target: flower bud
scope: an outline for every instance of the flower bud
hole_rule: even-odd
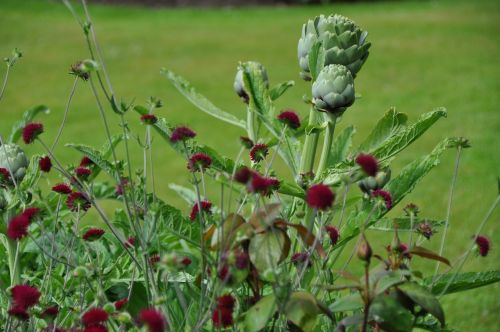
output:
[[[24,152],[18,145],[14,144],[5,144],[0,147],[0,168],[6,169],[9,173],[8,174],[12,174],[17,182],[21,181],[24,178],[29,162]]]
[[[317,110],[329,113],[336,116],[340,115],[350,106],[354,103],[355,99],[354,80],[349,70],[344,65],[329,65],[322,69],[312,87],[313,102]]]
[[[363,234],[361,242],[358,247],[357,251],[357,255],[359,259],[369,264],[373,253],[371,248],[364,235]]]
[[[113,303],[106,303],[103,307],[104,310],[109,314],[111,314],[115,312],[115,307]]]
[[[267,88],[269,87],[269,84],[267,72],[264,66],[257,62],[250,61],[239,65],[238,68],[233,86],[235,91],[238,96],[244,100],[244,102],[248,104],[249,100],[249,95],[247,91],[245,91],[245,87],[243,74],[246,67],[255,70],[259,72],[262,80]]]
[[[125,312],[120,312],[116,317],[117,320],[122,323],[127,324],[131,323],[132,322],[132,318],[130,314],[128,312],[124,311]]]

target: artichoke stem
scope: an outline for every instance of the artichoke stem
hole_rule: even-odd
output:
[[[318,133],[313,132],[313,133],[306,134],[305,140],[303,148],[300,166],[300,173],[304,174],[312,171],[314,163],[318,141],[319,136]],[[312,105],[309,116],[309,126],[312,126],[316,124],[316,116],[317,112]]]
[[[255,127],[255,113],[251,108],[249,105],[247,108],[247,132],[250,139],[255,143],[258,143],[256,142]]]
[[[327,166],[328,160],[330,156],[331,147],[333,142],[333,139],[335,128],[337,117],[328,113],[327,114],[328,118],[327,122],[327,126],[325,134],[322,152],[319,164],[317,170],[316,174],[316,178],[320,177],[325,170]]]

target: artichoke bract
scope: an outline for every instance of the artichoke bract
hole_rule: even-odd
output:
[[[346,109],[354,103],[355,99],[354,80],[349,70],[344,65],[328,65],[322,69],[312,87],[312,92],[313,102],[317,110],[329,113],[336,116],[341,115]]]
[[[12,144],[7,144],[0,146],[0,168],[4,168],[10,171],[10,172],[14,177],[16,181],[20,181],[24,178],[29,162],[24,152],[18,145]]]
[[[381,171],[380,171],[373,177],[368,177],[364,179],[359,182],[359,186],[362,191],[367,194],[369,194],[373,191],[379,189],[381,189],[387,184],[391,177],[391,173],[390,169],[386,169]]]
[[[301,75],[305,80],[310,80],[309,57],[310,50],[316,42],[320,42],[325,51],[325,61],[324,65],[339,64],[346,66],[351,72],[354,78],[359,71],[369,55],[369,49],[372,43],[366,42],[367,32],[362,30],[355,22],[341,15],[331,15],[327,17],[321,15],[303,25],[301,37],[298,44],[298,53],[299,63],[302,70]]]
[[[268,89],[269,87],[269,82],[267,72],[265,68],[261,63],[250,61],[239,65],[235,78],[233,86],[235,91],[237,95],[243,99],[248,104],[249,96],[247,92],[244,87],[243,73],[244,69],[243,66],[249,66],[253,67],[260,72],[262,79]]]

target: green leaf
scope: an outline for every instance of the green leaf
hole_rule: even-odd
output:
[[[303,189],[296,184],[288,182],[282,181],[278,190],[279,193],[303,199],[305,198],[305,193]]]
[[[121,134],[117,134],[119,135],[113,135],[110,140],[106,140],[106,143],[101,147],[100,152],[103,158],[106,159],[110,158],[112,154],[112,152],[123,139],[123,135]]]
[[[333,312],[337,312],[352,311],[359,310],[363,307],[363,303],[362,299],[359,294],[358,292],[352,294],[341,297],[331,305],[329,307],[330,311]]]
[[[144,285],[140,282],[135,282],[133,283],[131,295],[129,301],[127,305],[127,310],[134,318],[143,309],[149,307],[147,296],[146,289]],[[121,299],[128,297],[129,289],[129,284],[121,282],[112,286],[105,291],[106,296],[108,300],[114,302]]]
[[[197,201],[197,197],[196,193],[192,190],[183,186],[171,183],[170,185],[169,183],[169,188],[179,195],[179,196],[191,206]]]
[[[275,296],[272,294],[262,298],[245,313],[245,319],[244,323],[246,332],[256,332],[264,329],[267,324],[271,319],[277,309],[277,302]]]
[[[347,127],[335,138],[331,147],[330,154],[328,162],[328,165],[331,166],[341,162],[345,160],[352,143],[352,137],[356,131],[354,126]]]
[[[442,274],[424,279],[424,284],[428,286],[432,286],[431,292],[436,295],[442,295],[454,293],[481,287],[500,281],[500,270],[493,270],[495,271],[479,272],[470,272],[455,274],[456,273]],[[436,283],[432,281],[436,279]]]
[[[41,157],[42,156],[36,155],[31,157],[29,165],[26,171],[26,173],[20,185],[21,192],[22,191],[27,191],[33,188],[35,188],[35,186],[41,176],[41,172],[38,164]]]
[[[439,108],[434,111],[422,115],[417,122],[404,128],[404,130],[400,130],[394,135],[386,139],[384,143],[375,149],[371,151],[372,155],[381,160],[389,158],[395,155],[411,144],[418,138],[438,120],[442,117],[446,117],[447,114],[445,108]]]
[[[295,81],[291,80],[279,84],[270,89],[269,93],[270,97],[273,101],[277,99],[287,91],[287,90],[295,85]]]
[[[51,112],[48,107],[44,105],[39,105],[28,110],[23,114],[23,118],[19,121],[14,124],[11,131],[8,141],[12,143],[17,143],[21,136],[22,131],[26,124],[33,121],[33,120],[38,114],[43,113],[47,114]]]
[[[274,111],[274,109],[267,85],[261,73],[262,68],[255,62],[248,62],[240,64],[243,71],[243,78],[244,86],[250,97],[249,104],[257,113],[268,116],[272,118]]]
[[[92,162],[109,175],[113,178],[118,181],[120,180],[119,172],[118,172],[113,164],[106,160],[102,154],[97,150],[90,146],[85,145],[81,144],[76,144],[70,143],[65,145],[65,146],[73,148],[88,157]],[[95,176],[95,174],[92,175]]]
[[[383,218],[377,222],[377,224],[371,228],[372,230],[385,231],[394,231],[395,227],[393,227],[397,225],[398,231],[410,231],[411,227],[411,217],[400,217],[398,218]],[[430,224],[433,229],[444,225],[445,221],[443,220],[434,220],[427,218],[420,218],[415,217],[414,220],[413,230],[415,233],[419,224],[426,222]]]
[[[299,327],[303,332],[313,331],[317,320],[317,316],[322,312],[319,307],[314,296],[307,292],[301,291],[297,292],[293,292],[287,302],[285,308],[285,312],[287,319],[295,325]]]
[[[437,298],[428,290],[424,287],[412,282],[409,282],[398,286],[398,289],[402,292],[427,312],[429,313],[439,320],[444,327],[445,321],[444,312]]]
[[[97,199],[117,199],[116,192],[116,185],[105,182],[93,182],[92,187],[92,192],[93,196]]]
[[[386,294],[382,294],[377,296],[370,307],[370,315],[384,331],[391,332],[406,332],[411,331],[413,319],[413,315],[392,297]]]
[[[370,134],[360,145],[357,150],[361,152],[371,152],[380,146],[388,139],[396,134],[405,128],[407,120],[406,114],[402,113],[396,112],[395,108],[390,108],[378,122]]]
[[[196,91],[194,87],[186,80],[180,76],[168,70],[162,70],[162,74],[166,76],[170,81],[178,90],[182,94],[194,105],[199,109],[204,112],[210,115],[223,121],[239,127],[245,129],[246,129],[246,122],[238,118],[231,114],[221,110],[213,104],[205,97]]]
[[[251,262],[253,263],[263,278],[263,274],[269,270],[274,270],[282,259],[284,251],[286,251],[289,240],[286,234],[281,230],[270,230],[263,233],[256,234],[251,238],[249,246],[249,254]]]
[[[317,41],[311,48],[311,49],[308,56],[309,63],[309,67],[312,78],[313,83],[314,82],[323,68],[325,63],[325,51],[320,41]]]

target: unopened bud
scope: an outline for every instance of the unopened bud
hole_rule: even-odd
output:
[[[358,247],[357,251],[357,255],[360,260],[365,261],[368,265],[370,261],[372,256],[372,250],[364,235],[363,234],[362,240]]]
[[[111,314],[115,312],[115,307],[113,303],[106,303],[103,307],[104,310],[109,314]]]

